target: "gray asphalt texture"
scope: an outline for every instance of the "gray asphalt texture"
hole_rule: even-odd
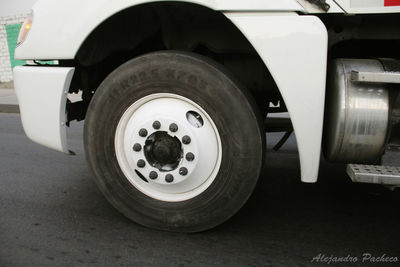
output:
[[[362,262],[362,253],[370,253],[374,256],[386,255],[400,257],[400,194],[398,190],[392,191],[380,186],[353,184],[345,173],[345,165],[321,163],[320,180],[317,184],[304,184],[299,181],[299,161],[293,137],[279,152],[268,151],[265,171],[256,190],[251,198],[238,214],[217,228],[202,233],[185,234],[162,232],[145,228],[130,221],[109,205],[92,180],[92,174],[85,161],[82,140],[82,123],[74,123],[68,133],[70,147],[78,155],[68,156],[33,143],[24,135],[18,114],[0,114],[0,266],[292,266],[327,265],[320,262],[310,262],[320,253],[329,256],[343,257],[349,255],[359,258],[354,264],[345,263],[339,266],[380,266],[380,263]],[[274,134],[269,140],[270,145],[277,141]]]

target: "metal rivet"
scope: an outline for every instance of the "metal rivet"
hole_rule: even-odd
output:
[[[183,167],[182,166],[179,170],[179,174],[183,176],[187,175],[188,171],[187,168]]]
[[[167,174],[165,177],[165,181],[169,183],[173,182],[174,178],[172,174]]]
[[[151,171],[149,175],[149,178],[152,179],[152,180],[157,179],[158,175],[157,172],[153,171]]]
[[[142,137],[146,137],[148,133],[146,129],[142,128],[141,130],[140,128],[139,135]]]
[[[141,168],[145,167],[146,164],[144,160],[143,159],[139,159],[141,160],[138,160],[137,165],[140,169]]]
[[[186,160],[191,161],[193,161],[195,157],[195,156],[192,152],[188,152],[186,155]]]
[[[174,123],[171,123],[169,127],[169,130],[172,132],[176,132],[178,129],[178,125]]]
[[[140,144],[136,143],[135,143],[133,147],[133,149],[136,153],[137,152],[141,151],[142,148]]]
[[[186,135],[182,137],[182,143],[185,144],[190,144],[191,140],[191,138],[187,135]]]
[[[158,129],[160,129],[161,125],[162,124],[158,121],[154,121],[152,125],[153,128],[157,130]]]

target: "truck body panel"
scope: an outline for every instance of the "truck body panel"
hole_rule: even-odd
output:
[[[84,41],[95,28],[108,18],[117,13],[127,8],[142,4],[167,1],[138,0],[134,1],[124,0],[109,1],[105,0],[95,0],[81,1],[77,0],[65,1],[41,0],[36,3],[33,7],[34,21],[28,37],[22,46],[16,49],[15,58],[20,59],[73,59]],[[294,0],[260,0],[247,2],[238,0],[190,0],[188,1],[177,1],[200,5],[218,11],[269,11],[273,12],[280,11],[304,11],[303,7]],[[45,44],[46,49],[42,49]]]
[[[59,68],[47,67],[40,67],[18,66],[14,68],[15,88],[19,103],[22,123],[25,132],[28,137],[38,143],[61,152],[70,153],[67,146],[66,129],[66,115],[65,108],[69,86],[74,72],[74,68],[58,67]],[[38,90],[40,90],[40,94],[37,94]]]
[[[295,133],[299,151],[301,170],[301,181],[306,182],[315,182],[318,176],[324,108],[326,67],[327,47],[327,35],[325,27],[319,19],[313,16],[299,16],[295,14],[267,14],[254,16],[250,14],[230,13],[227,15],[247,37],[258,52],[271,73],[281,93],[289,112]]]

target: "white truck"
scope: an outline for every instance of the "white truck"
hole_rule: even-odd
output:
[[[255,187],[264,162],[266,131],[294,131],[298,147],[302,181],[309,184],[317,181],[321,149],[327,161],[348,163],[347,171],[354,182],[378,183],[393,187],[400,186],[399,152],[400,139],[400,0],[194,0],[172,1],[132,0],[38,0],[21,28],[15,57],[32,63],[14,68],[14,80],[24,129],[28,137],[37,143],[69,154],[65,130],[71,121],[85,119],[84,138],[86,156],[99,188],[112,205],[133,221],[152,228],[185,232],[200,231],[214,227],[231,217],[246,201]],[[271,119],[267,114],[288,111],[291,120]],[[68,94],[82,92],[82,101],[74,102],[68,101]],[[40,60],[57,60],[55,65],[40,64]]]

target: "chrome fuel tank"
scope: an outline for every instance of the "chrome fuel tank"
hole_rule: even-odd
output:
[[[389,94],[384,84],[374,83],[363,83],[352,81],[351,76],[352,71],[367,72],[384,72],[384,68],[378,60],[360,59],[336,59],[330,67],[327,88],[327,92],[325,112],[323,150],[327,161],[353,163],[374,163],[383,153],[388,131],[389,119]]]

